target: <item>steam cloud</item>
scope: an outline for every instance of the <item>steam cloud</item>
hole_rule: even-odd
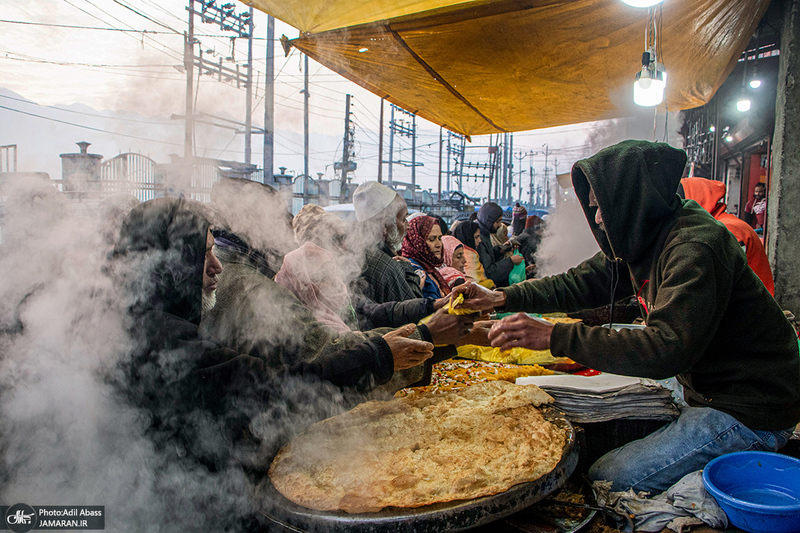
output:
[[[272,454],[295,433],[316,420],[336,414],[353,405],[359,399],[333,387],[300,378],[285,379],[280,385],[281,402],[265,406],[251,427],[264,444],[255,454],[233,449],[234,462],[214,472],[187,459],[177,459],[173,449],[162,453],[149,436],[150,414],[129,403],[111,383],[121,379],[119,368],[131,352],[131,340],[126,332],[124,306],[110,278],[102,273],[108,245],[103,238],[108,226],[93,215],[74,213],[65,199],[48,182],[35,179],[13,179],[2,183],[5,204],[0,261],[4,274],[0,294],[0,500],[5,506],[20,502],[32,505],[105,505],[107,531],[213,531],[250,529],[257,508],[269,510],[269,504],[254,495]],[[281,331],[271,331],[276,339],[293,337],[297,333],[288,323]],[[227,446],[209,432],[206,446]],[[271,316],[281,317],[281,309],[264,309]]]

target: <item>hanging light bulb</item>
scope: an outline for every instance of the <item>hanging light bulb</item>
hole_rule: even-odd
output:
[[[622,0],[622,2],[633,7],[640,8],[646,8],[651,7],[658,4],[664,0]]]
[[[651,52],[644,52],[642,58],[642,67],[641,71],[636,73],[634,85],[634,101],[637,105],[644,106],[655,106],[663,102],[664,94],[666,73],[660,69],[656,69],[654,64],[651,60]]]
[[[749,82],[750,87],[755,89],[760,87],[762,83],[760,79],[754,78]]]
[[[736,107],[739,112],[745,112],[750,110],[751,106],[751,100],[743,93],[737,102]]]

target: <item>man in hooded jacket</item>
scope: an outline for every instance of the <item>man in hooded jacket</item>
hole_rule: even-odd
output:
[[[688,404],[677,420],[645,438],[608,453],[593,465],[588,475],[594,480],[612,480],[614,490],[662,492],[688,473],[703,468],[708,461],[722,454],[744,450],[777,450],[786,443],[800,417],[800,361],[797,338],[778,304],[753,272],[733,235],[694,201],[681,201],[676,192],[686,160],[686,153],[661,143],[627,140],[573,165],[572,182],[601,252],[563,274],[530,281],[494,293],[473,284],[455,289],[468,295],[464,307],[533,312],[578,311],[636,295],[646,327],[640,330],[588,327],[580,323],[553,325],[518,313],[495,324],[490,334],[493,346],[507,349],[518,346],[551,350],[554,356],[567,356],[591,368],[617,374],[661,379],[677,376]]]
[[[476,220],[480,229],[481,242],[477,246],[477,251],[487,277],[493,281],[496,286],[500,287],[509,285],[508,277],[514,266],[522,262],[522,257],[517,255],[506,258],[504,252],[500,247],[493,245],[491,237],[500,226],[503,213],[502,207],[493,202],[488,202],[482,206],[478,212]]]

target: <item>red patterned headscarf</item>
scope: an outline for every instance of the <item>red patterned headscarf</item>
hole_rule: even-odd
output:
[[[428,246],[427,240],[432,228],[438,222],[433,217],[427,216],[418,216],[410,221],[408,230],[402,242],[401,255],[414,260],[420,264],[427,273],[435,278],[441,290],[446,291],[449,286],[448,284],[437,268],[443,264],[443,258],[435,256]]]

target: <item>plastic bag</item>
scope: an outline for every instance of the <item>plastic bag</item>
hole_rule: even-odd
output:
[[[526,269],[525,262],[524,260],[518,264],[514,266],[508,277],[509,285],[512,285],[526,280]],[[515,250],[512,255],[516,255],[521,256],[519,250]]]

